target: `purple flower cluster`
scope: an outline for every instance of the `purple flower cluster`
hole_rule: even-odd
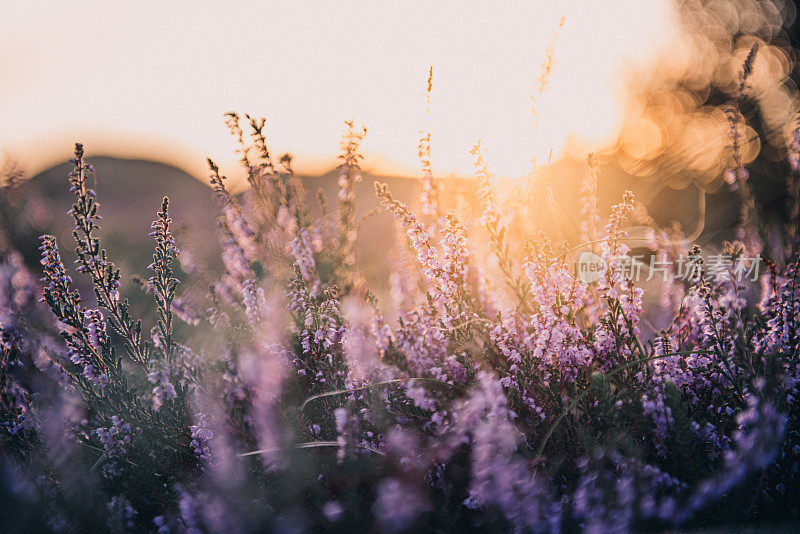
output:
[[[375,184],[377,197],[396,222],[395,310],[370,291],[356,254],[359,224],[357,198],[363,133],[349,123],[343,140],[336,213],[329,214],[321,194],[319,209],[313,211],[287,156],[274,166],[263,135],[264,121],[247,117],[252,132],[245,134],[237,114],[227,116],[251,187],[241,200],[230,195],[217,166],[211,162],[212,188],[219,201],[220,272],[192,267],[191,253],[179,253],[165,199],[152,226],[155,250],[148,280],[138,279],[155,311],[135,319],[117,269],[100,246],[97,204],[85,181],[91,171],[78,145],[72,175],[78,268],[92,283],[95,299],[88,305],[64,267],[54,236],[41,237],[43,299],[52,312],[66,357],[25,331],[26,307],[35,306],[31,281],[13,258],[0,264],[0,317],[3,356],[0,377],[3,436],[1,463],[58,487],[50,516],[66,522],[72,495],[85,490],[110,529],[191,532],[286,530],[288,526],[319,532],[363,524],[363,530],[475,529],[521,532],[622,532],[683,526],[710,515],[717,521],[749,520],[737,503],[747,495],[759,519],[775,519],[800,495],[797,398],[800,393],[800,300],[797,254],[770,262],[759,304],[753,280],[711,279],[699,247],[689,253],[700,275],[693,280],[670,279],[661,300],[659,327],[649,324],[643,291],[625,272],[630,219],[637,217],[652,228],[656,253],[665,259],[681,251],[680,231],[659,228],[627,191],[600,228],[597,160],[589,157],[579,234],[608,266],[598,281],[586,282],[571,269],[573,249],[553,247],[546,236],[523,242],[507,204],[497,195],[481,150],[476,146],[476,202],[483,217],[443,212],[440,183],[433,182],[427,133],[419,144],[425,182],[421,217],[393,196],[385,184]],[[63,377],[42,387],[29,377],[46,373],[31,364],[34,351],[50,358]],[[175,259],[186,265],[188,300],[171,268]],[[57,425],[39,422],[41,414],[71,430],[68,440],[53,439]],[[737,242],[721,251],[732,258],[743,257],[745,248]],[[105,478],[94,481],[94,468],[101,465]],[[48,410],[33,410],[39,397]],[[173,314],[188,324],[173,325]]]
[[[214,434],[208,427],[208,415],[200,413],[196,415],[196,422],[189,427],[191,434],[191,439],[190,446],[199,460],[205,464],[210,463],[212,458],[209,442],[214,438]]]
[[[128,451],[132,444],[132,441],[141,430],[138,428],[133,428],[130,423],[124,421],[115,415],[110,418],[109,426],[99,427],[94,431],[94,433],[102,447],[107,461],[103,464],[104,475],[108,478],[112,478],[120,476],[123,472],[123,466],[128,459]]]

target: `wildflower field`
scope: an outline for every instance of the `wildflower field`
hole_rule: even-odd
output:
[[[40,263],[31,263],[5,225],[0,246],[0,532],[48,532],[658,532],[721,528],[791,529],[800,522],[800,247],[798,228],[800,125],[790,135],[781,153],[779,191],[787,216],[776,220],[754,190],[743,149],[749,76],[760,48],[754,44],[738,69],[737,89],[718,107],[726,116],[728,164],[721,177],[736,203],[735,237],[705,250],[677,226],[661,227],[629,190],[607,207],[597,197],[606,186],[598,155],[587,154],[580,193],[580,222],[559,232],[552,190],[539,195],[524,183],[500,184],[480,143],[473,148],[474,176],[460,181],[435,176],[430,131],[420,134],[416,209],[378,180],[368,200],[357,195],[366,130],[349,121],[343,126],[336,198],[309,192],[290,155],[272,156],[264,119],[230,112],[224,119],[249,186],[235,195],[217,163],[207,160],[215,214],[219,258],[207,265],[182,244],[170,211],[177,198],[138,208],[152,213],[152,259],[146,272],[122,272],[104,244],[102,194],[82,144],[77,143],[63,187],[74,199],[65,218],[74,229],[71,242],[46,234],[38,238]],[[358,242],[363,229],[386,214],[392,217],[391,254],[365,265]],[[0,209],[9,221],[20,177],[11,165],[3,171]],[[546,213],[552,224],[538,227],[533,212]]]

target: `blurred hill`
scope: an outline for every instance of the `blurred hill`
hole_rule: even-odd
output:
[[[147,161],[94,157],[89,159],[95,170],[95,179],[88,182],[98,195],[101,243],[122,273],[122,295],[130,299],[134,307],[144,313],[152,308],[152,301],[130,280],[133,274],[147,278],[151,273],[146,269],[152,260],[154,244],[148,233],[165,194],[170,198],[170,212],[179,246],[191,249],[195,257],[213,269],[220,263],[215,232],[216,202],[209,187],[187,174],[170,166]],[[10,190],[4,190],[1,194],[3,238],[24,256],[26,262],[35,272],[39,271],[39,235],[55,234],[66,267],[85,298],[93,302],[88,278],[74,273],[73,221],[68,212],[76,198],[69,190],[68,173],[73,169],[70,164],[64,163],[32,177]]]
[[[152,259],[153,241],[147,234],[165,195],[170,198],[170,211],[179,247],[192,253],[194,259],[213,272],[221,266],[215,225],[218,209],[212,190],[198,179],[174,167],[149,161],[92,156],[88,161],[95,167],[95,178],[89,185],[96,191],[101,217],[101,239],[111,258],[122,271],[124,295],[136,301],[143,297],[130,281],[130,275],[148,276],[147,266]],[[74,260],[71,217],[67,213],[76,198],[69,191],[68,175],[72,165],[64,163],[30,178],[3,199],[4,221],[10,244],[24,255],[28,265],[39,270],[38,236],[48,233],[57,237],[68,270]],[[358,263],[375,294],[384,295],[388,288],[386,262],[396,236],[391,215],[382,210],[360,227]],[[356,216],[361,217],[379,206],[373,184],[375,180],[388,183],[394,196],[416,210],[419,203],[419,180],[405,178],[364,175],[356,190]],[[326,197],[329,212],[335,211],[338,188],[338,171],[334,169],[324,175],[301,178],[307,194],[312,214],[318,217],[320,210],[317,195],[320,189]],[[471,180],[450,180],[448,186],[451,209],[458,198],[457,193],[474,192]],[[73,276],[78,284],[83,278]]]
[[[91,184],[97,193],[102,219],[102,238],[115,263],[143,273],[150,261],[152,243],[147,234],[164,195],[170,196],[172,217],[180,246],[192,251],[196,258],[213,266],[218,262],[218,246],[215,231],[217,204],[209,187],[198,179],[174,167],[150,161],[95,157],[89,160],[95,168],[95,182]],[[11,230],[13,244],[34,264],[38,264],[38,235],[53,232],[68,255],[72,228],[71,218],[67,214],[75,198],[69,189],[67,175],[72,167],[66,162],[33,177],[15,191],[6,223]],[[682,191],[659,186],[660,180],[636,179],[612,164],[603,167],[598,190],[598,199],[602,217],[609,206],[620,201],[623,189],[632,189],[658,223],[665,226],[678,219],[689,232],[698,225],[698,193],[692,186]],[[532,186],[532,212],[538,227],[548,229],[555,239],[562,230],[567,241],[574,242],[580,210],[580,183],[585,173],[583,161],[567,159],[553,163],[549,177],[538,175]],[[416,210],[419,204],[420,182],[415,178],[364,175],[356,190],[357,218],[379,206],[373,187],[373,181],[387,182],[395,197]],[[369,217],[369,222],[360,228],[359,264],[363,267],[384,260],[394,240],[394,230],[390,215],[382,211]],[[457,209],[460,216],[468,220],[479,215],[481,210],[475,195],[475,180],[448,178],[441,180],[445,190],[441,200],[446,210]],[[735,196],[724,188],[708,196],[705,237],[724,235],[735,223]],[[335,169],[323,175],[301,177],[313,214],[318,215],[317,191],[324,191],[329,210],[335,210],[338,173]],[[523,188],[517,184],[497,184],[498,194],[513,203]],[[552,189],[556,213],[548,203],[547,182]]]
[[[192,248],[198,258],[211,261],[216,255],[215,220],[217,207],[210,188],[191,176],[173,167],[148,161],[96,157],[89,160],[95,169],[95,179],[90,181],[90,186],[96,191],[101,217],[101,238],[113,261],[127,274],[134,272],[144,273],[152,258],[153,242],[147,235],[165,194],[170,198],[170,214],[174,221],[176,235],[181,243]],[[69,191],[68,174],[73,167],[65,162],[31,178],[16,191],[16,219],[13,224],[15,244],[27,257],[31,248],[36,249],[36,237],[44,233],[51,233],[57,237],[64,256],[73,258],[69,251],[72,247],[72,219],[67,213],[76,198]]]
[[[152,257],[153,241],[147,234],[164,195],[171,197],[170,212],[179,246],[213,274],[221,267],[215,224],[218,210],[212,191],[205,183],[174,167],[150,161],[95,157],[89,160],[95,167],[96,183],[90,183],[96,191],[103,219],[101,233],[103,245],[122,272],[124,293],[135,304],[145,298],[130,280],[132,274],[148,276],[147,267]],[[738,215],[738,198],[726,187],[707,195],[703,209],[699,191],[691,186],[682,191],[664,187],[664,180],[635,178],[614,164],[603,165],[598,192],[600,215],[605,220],[610,205],[620,202],[624,189],[632,189],[659,225],[666,226],[677,219],[688,234],[701,226],[704,231],[697,241],[716,249],[724,239],[731,239]],[[499,202],[511,202],[516,206],[506,223],[510,234],[520,241],[531,237],[530,228],[542,228],[557,244],[565,239],[572,244],[579,243],[580,185],[585,173],[585,163],[579,160],[565,159],[554,163],[547,173],[543,169],[529,185],[530,197],[522,197],[527,185],[522,181],[497,182]],[[72,166],[64,163],[33,177],[2,199],[4,226],[13,247],[23,253],[28,264],[38,270],[38,236],[45,233],[56,234],[67,267],[74,261],[71,218],[67,213],[74,200],[66,177]],[[392,261],[392,250],[397,234],[390,214],[378,209],[360,226],[357,263],[369,286],[384,304],[388,304],[388,266]],[[386,182],[395,197],[418,213],[421,185],[417,178],[388,177],[364,174],[356,189],[356,217],[361,218],[379,206],[373,187],[373,181]],[[481,204],[474,179],[445,178],[441,180],[444,190],[441,198],[444,211],[455,211],[473,232],[480,232]],[[334,169],[324,175],[301,177],[313,216],[319,216],[318,190],[327,198],[328,213],[335,213],[338,188],[338,171]],[[206,288],[201,282],[194,295],[199,299]],[[648,250],[635,251],[648,256]],[[73,277],[80,284],[83,277]]]

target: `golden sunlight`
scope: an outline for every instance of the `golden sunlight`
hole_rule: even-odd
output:
[[[0,29],[6,38],[0,46],[0,145],[20,159],[45,167],[63,159],[62,148],[79,137],[96,153],[163,160],[202,176],[206,172],[196,165],[206,154],[223,160],[232,146],[220,116],[233,108],[268,117],[268,135],[275,150],[293,152],[300,172],[327,171],[335,162],[336,142],[344,120],[352,119],[370,129],[364,148],[368,170],[397,174],[416,172],[416,140],[424,123],[424,89],[429,64],[435,68],[431,122],[434,169],[440,173],[471,173],[469,149],[480,137],[493,172],[510,177],[529,173],[533,159],[542,160],[552,149],[557,156],[571,137],[585,151],[609,142],[619,133],[626,100],[624,74],[653,60],[675,36],[677,23],[669,2],[629,0],[590,3],[542,0],[533,2],[454,4],[443,2],[339,2],[322,7],[310,2],[247,2],[222,8],[215,2],[174,2],[170,3],[62,2],[34,6],[3,1]],[[625,141],[624,149],[636,156],[658,140]],[[538,80],[546,63],[550,63],[543,90]],[[649,130],[656,128],[652,121],[640,123]]]

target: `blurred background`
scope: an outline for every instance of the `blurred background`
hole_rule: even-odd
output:
[[[425,111],[423,95],[430,64],[436,71],[431,127],[436,143],[435,169],[444,173],[471,173],[469,149],[481,137],[498,174],[517,177],[530,171],[531,159],[562,148],[569,134],[597,143],[609,142],[621,124],[627,98],[623,78],[636,78],[681,39],[680,15],[670,0],[615,0],[587,3],[543,0],[506,3],[501,10],[489,2],[307,2],[299,1],[237,2],[235,6],[220,6],[218,2],[141,2],[47,1],[30,5],[4,0],[2,4],[0,69],[0,145],[29,163],[32,174],[64,159],[74,138],[80,138],[97,153],[158,160],[202,176],[204,156],[233,161],[230,139],[219,118],[231,109],[267,117],[274,152],[293,152],[300,172],[325,172],[334,162],[343,120],[362,122],[371,130],[365,148],[373,171],[403,175],[416,171],[416,146]],[[540,70],[557,31],[547,92],[537,95]],[[530,113],[535,95],[537,120]]]
[[[223,117],[230,110],[265,117],[272,154],[291,153],[311,195],[320,187],[335,196],[338,143],[346,119],[368,127],[358,212],[365,213],[376,205],[371,183],[376,177],[387,181],[397,197],[414,205],[419,197],[417,144],[422,130],[431,131],[433,173],[445,181],[446,202],[470,216],[481,210],[474,200],[470,148],[480,139],[501,197],[526,204],[518,210],[520,228],[538,227],[575,243],[580,209],[579,193],[587,153],[596,152],[601,172],[598,194],[603,218],[624,189],[633,189],[658,225],[677,225],[712,247],[731,237],[738,218],[737,196],[723,180],[731,167],[729,128],[723,106],[737,94],[743,61],[754,43],[760,44],[742,103],[742,157],[763,216],[786,221],[792,209],[787,155],[800,106],[796,57],[800,34],[795,3],[779,0],[638,0],[506,2],[501,8],[491,2],[242,2],[227,7],[215,2],[0,2],[0,164],[21,186],[2,193],[5,237],[36,265],[38,235],[50,231],[66,243],[71,231],[66,175],[73,142],[82,141],[97,172],[95,187],[103,206],[105,243],[124,272],[143,272],[149,256],[148,230],[163,193],[170,196],[182,246],[213,267],[217,251],[213,233],[216,208],[207,185],[206,156],[219,161],[237,192],[245,185]],[[391,219],[383,213],[362,228],[359,261],[378,293],[386,287],[385,273],[368,271],[390,251]],[[434,70],[429,117],[426,113],[428,67]]]

